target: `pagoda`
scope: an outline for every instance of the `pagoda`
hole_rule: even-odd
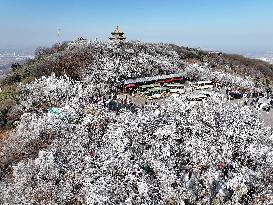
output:
[[[127,38],[123,37],[124,33],[119,30],[119,26],[118,25],[112,33],[111,31],[111,35],[113,35],[108,39],[113,40],[124,40]]]

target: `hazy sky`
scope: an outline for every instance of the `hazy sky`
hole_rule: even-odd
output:
[[[57,0],[0,0],[0,48],[11,47],[35,47],[41,45],[50,45],[56,42],[57,36],[57,28],[61,28],[61,40],[71,40],[81,36],[91,39],[97,38],[105,41],[116,25],[120,25],[121,29],[129,40],[141,40],[147,42],[170,42],[191,47],[197,47],[236,51],[249,50],[254,51],[261,50],[259,51],[273,50],[273,0],[131,0]]]

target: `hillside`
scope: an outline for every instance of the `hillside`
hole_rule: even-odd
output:
[[[246,75],[252,76],[253,79],[264,82],[264,84],[272,84],[273,69],[273,65],[261,60],[247,58],[240,55],[223,54],[222,56],[209,55],[208,61],[214,66],[224,70],[228,70],[228,69],[238,74],[243,76]]]
[[[34,59],[30,59],[24,64],[15,63],[11,67],[11,71],[5,79],[0,82],[0,86],[2,90],[0,97],[1,104],[0,109],[1,113],[0,126],[8,126],[18,119],[19,113],[10,113],[10,117],[7,116],[11,107],[16,104],[18,91],[16,89],[20,82],[24,84],[31,82],[43,76],[50,76],[53,71],[56,76],[61,76],[66,75],[74,80],[83,80],[89,86],[93,86],[92,91],[94,95],[108,93],[112,90],[125,79],[171,73],[185,70],[189,63],[197,63],[206,67],[206,73],[201,75],[209,75],[219,76],[219,72],[225,72],[224,77],[231,76],[238,76],[237,82],[241,81],[240,77],[246,79],[251,78],[253,83],[262,83],[266,85],[272,84],[273,74],[273,69],[271,65],[261,61],[245,58],[241,56],[224,54],[222,55],[210,54],[207,52],[189,48],[181,47],[171,44],[150,44],[138,42],[122,42],[118,44],[98,42],[90,43],[86,41],[76,41],[70,42],[65,42],[60,45],[57,44],[50,48],[37,48]],[[200,69],[194,69],[195,73],[191,72],[193,68],[190,68],[191,75],[195,75],[196,79],[200,78]],[[229,77],[228,81],[232,80]]]
[[[1,82],[0,105],[0,123],[2,127],[0,135],[0,204],[173,204],[227,204],[268,204],[273,202],[272,152],[273,138],[273,127],[266,126],[260,117],[259,112],[251,107],[231,102],[222,91],[226,88],[231,87],[260,92],[268,87],[273,79],[272,66],[261,61],[244,58],[240,56],[224,54],[220,55],[169,44],[150,44],[138,42],[125,42],[115,43],[75,41],[55,45],[51,48],[38,48],[34,58],[23,64],[13,64],[11,73]],[[187,77],[187,81],[209,79],[221,83],[223,87],[220,91],[211,93],[209,98],[195,103],[189,102],[190,92],[178,96],[173,95],[163,100],[162,104],[154,102],[131,108],[133,103],[125,103],[124,109],[110,110],[110,103],[122,101],[119,97],[134,98],[121,92],[120,87],[125,79],[183,72]]]

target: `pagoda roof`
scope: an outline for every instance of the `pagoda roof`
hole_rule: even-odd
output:
[[[123,37],[124,33],[120,31],[119,26],[116,26],[115,30],[112,32],[111,33],[112,36],[108,39],[113,40],[123,40],[127,38]]]
[[[123,35],[125,33],[121,32],[114,32],[116,31],[110,33],[113,35],[118,34]]]
[[[110,34],[124,34],[124,33],[120,31],[119,26],[116,26],[115,30]]]

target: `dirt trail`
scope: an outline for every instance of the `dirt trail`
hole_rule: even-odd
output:
[[[5,138],[6,140],[10,132],[10,130],[1,130],[0,128],[0,148],[1,146],[1,142],[5,140]]]
[[[4,146],[4,142],[8,137],[10,133],[10,130],[4,130],[0,129],[0,168],[1,166],[1,165],[5,157],[5,154],[3,150]],[[1,169],[0,171],[1,173]]]
[[[8,137],[11,131],[9,130],[1,130],[0,128],[0,158],[1,158],[3,153],[2,152],[3,143]]]

